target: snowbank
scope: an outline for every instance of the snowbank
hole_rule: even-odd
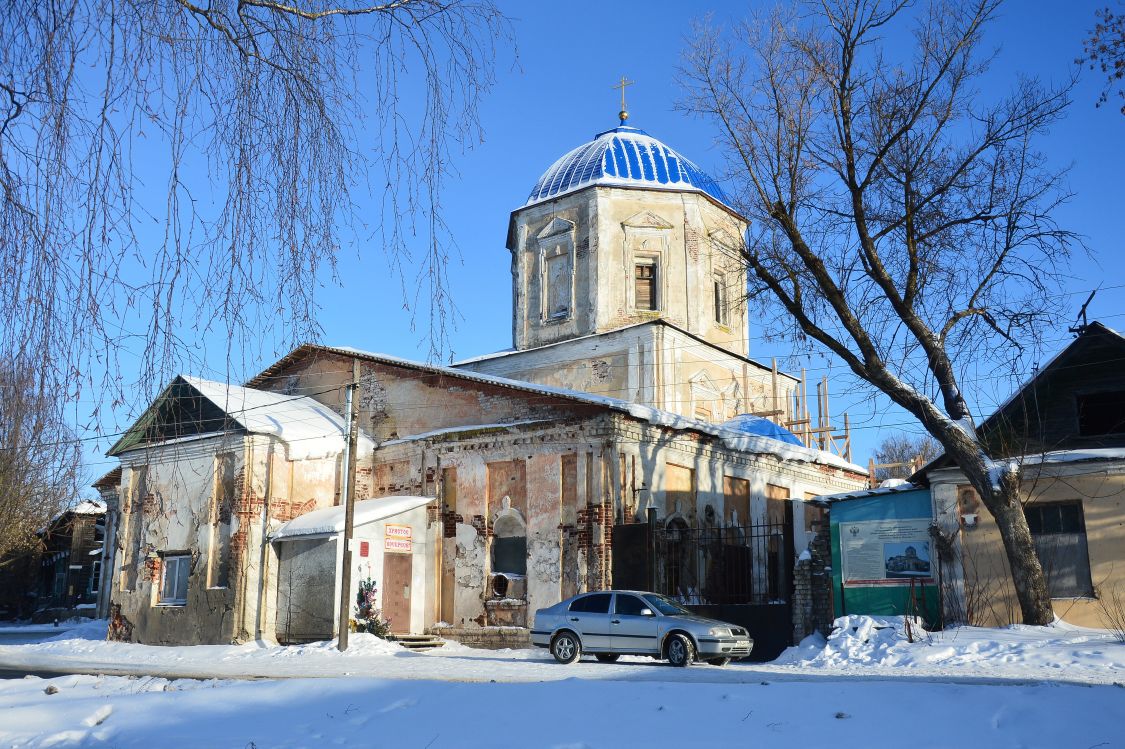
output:
[[[977,673],[982,675],[1025,674],[1029,677],[1052,678],[1052,674],[1061,678],[1085,681],[1116,681],[1125,678],[1125,648],[1109,631],[1077,627],[1060,621],[1045,627],[1017,625],[1005,628],[958,627],[938,632],[925,632],[916,621],[911,628],[913,643],[907,635],[906,618],[899,617],[847,616],[834,620],[832,633],[826,638],[814,634],[784,652],[773,664],[806,670],[821,669],[844,673],[877,670],[883,673],[904,670],[940,676]]]

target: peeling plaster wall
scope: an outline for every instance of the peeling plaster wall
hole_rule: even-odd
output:
[[[284,458],[284,446],[269,437],[235,435],[139,449],[121,455],[123,469],[120,489],[122,512],[118,523],[113,574],[106,579],[116,615],[123,620],[118,632],[144,644],[217,644],[273,637],[276,622],[277,588],[277,553],[263,540],[270,529],[299,514],[332,504],[336,490],[336,458],[290,462]],[[235,491],[230,515],[228,580],[225,586],[214,585],[212,570],[220,541],[216,521],[217,459],[222,453],[234,460]],[[163,554],[191,554],[186,605],[160,605]]]
[[[607,396],[662,409],[690,417],[702,416],[719,423],[740,413],[782,410],[788,419],[792,400],[799,382],[791,376],[779,372],[775,397],[771,369],[716,349],[676,329],[660,325],[642,325],[542,347],[458,364],[461,369]]]
[[[235,476],[245,476],[245,440],[240,437],[217,437],[187,443],[132,451],[121,456],[123,466],[121,490],[122,512],[115,556],[118,566],[105,581],[113,586],[112,602],[131,626],[133,640],[148,644],[194,644],[231,642],[235,636],[235,588],[207,588],[208,560],[212,531],[211,517],[216,455],[228,452],[235,456]],[[187,598],[185,606],[159,606],[159,590],[162,578],[161,556],[165,552],[191,553]],[[128,584],[135,572],[135,585]]]
[[[784,487],[797,502],[807,496],[857,489],[865,485],[864,477],[816,465],[781,461],[771,455],[755,455],[731,451],[707,438],[657,427],[613,413],[549,426],[531,425],[486,434],[452,435],[383,447],[375,455],[375,474],[387,473],[380,466],[391,466],[412,491],[421,487],[424,466],[435,466],[457,486],[434,492],[445,499],[439,532],[442,548],[434,554],[449,574],[435,574],[435,579],[455,588],[447,594],[453,609],[440,618],[456,630],[489,624],[488,600],[497,600],[490,587],[492,528],[503,492],[495,482],[516,461],[523,461],[524,493],[512,492],[512,507],[518,507],[527,522],[526,614],[576,593],[612,586],[612,533],[615,522],[641,519],[645,512],[635,490],[644,485],[661,519],[668,517],[666,487],[669,464],[689,468],[694,479],[690,501],[679,508],[688,525],[702,525],[709,504],[720,522],[725,516],[724,476],[740,478],[749,482],[751,514],[743,523],[765,521],[767,485]],[[806,544],[802,513],[795,513],[797,549]],[[444,593],[434,590],[433,612]],[[436,614],[425,623],[434,626]]]
[[[594,186],[513,212],[508,245],[513,254],[513,346],[519,351],[660,317],[745,357],[748,351],[746,308],[738,294],[730,294],[730,317],[726,325],[715,322],[712,300],[714,274],[743,278],[743,262],[738,253],[746,223],[699,193]],[[565,319],[550,318],[543,313],[544,232],[553,235],[566,224],[572,225],[564,240],[573,246],[573,309]],[[633,281],[633,251],[644,242],[645,252],[659,255],[658,289],[659,311],[634,310],[627,292]]]

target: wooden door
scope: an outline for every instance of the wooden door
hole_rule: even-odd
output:
[[[410,634],[412,554],[384,552],[383,569],[382,616],[389,621],[391,632],[397,634]]]

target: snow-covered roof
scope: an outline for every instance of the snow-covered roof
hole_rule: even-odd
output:
[[[83,500],[72,507],[67,508],[57,513],[43,526],[37,530],[37,535],[43,535],[49,527],[64,517],[69,514],[78,515],[101,515],[107,513],[107,505],[103,502],[99,500]]]
[[[341,533],[344,529],[345,519],[345,509],[342,505],[312,511],[284,523],[269,537],[273,541],[289,538],[322,535],[333,535]],[[358,527],[401,514],[435,501],[433,497],[403,495],[357,501],[354,510],[354,526]]]
[[[212,381],[188,375],[180,375],[180,379],[221,410],[240,427],[250,434],[272,435],[284,443],[290,460],[299,460],[336,455],[344,451],[346,444],[346,424],[344,419],[328,407],[309,397],[288,395]],[[375,442],[360,429],[358,445],[361,452],[374,450]],[[193,439],[213,435],[214,431],[188,437]],[[170,386],[160,398],[168,397],[172,391]],[[109,453],[114,454],[119,450],[116,445]],[[145,421],[143,416],[138,425]]]
[[[907,482],[906,483],[888,486],[883,486],[873,489],[864,489],[815,497],[811,502],[818,505],[825,506],[840,501],[890,495],[919,490],[923,487]]]
[[[694,431],[719,438],[726,447],[746,452],[771,455],[783,460],[790,460],[827,465],[866,475],[867,469],[826,451],[785,443],[778,440],[756,435],[750,435],[704,421],[615,398],[562,388],[516,380],[459,369],[427,364],[350,347],[316,346],[318,348],[350,356],[360,356],[370,360],[443,374],[451,377],[540,394],[555,396],[578,402],[605,407],[631,416],[657,426]]]
[[[644,131],[634,127],[623,125],[596,135],[593,140],[570,151],[549,167],[537,181],[525,205],[533,204],[594,185],[619,186],[703,192],[727,207],[731,204],[717,183],[695,164]]]
[[[78,515],[93,515],[104,514],[107,510],[107,505],[103,502],[99,500],[83,500],[68,511]]]

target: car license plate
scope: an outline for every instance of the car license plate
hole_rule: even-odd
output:
[[[740,649],[749,647],[749,640],[740,640],[735,642],[735,648]]]

